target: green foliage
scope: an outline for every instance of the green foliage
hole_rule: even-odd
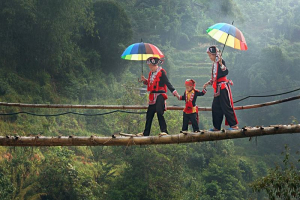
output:
[[[157,148],[149,147],[143,147],[141,148],[137,147],[126,150],[120,149],[118,150],[125,151],[118,154],[122,155],[122,160],[126,163],[121,176],[117,178],[115,183],[109,192],[109,199],[175,199],[178,195],[178,191],[181,185],[180,184],[183,179],[180,172],[183,166],[181,166],[181,162],[184,153],[183,148],[175,148],[171,147],[155,147]]]
[[[283,167],[278,165],[273,169],[269,169],[268,175],[257,180],[250,185],[252,189],[256,192],[266,191],[269,197],[269,199],[274,200],[277,198],[284,199],[300,199],[300,171],[297,167],[296,163],[292,163],[290,159],[290,149],[286,145],[284,154]],[[297,161],[300,162],[300,159]]]
[[[208,195],[209,199],[213,198],[218,199],[242,199],[243,193],[246,193],[246,188],[243,184],[242,170],[239,167],[237,160],[234,158],[221,158],[217,156],[209,163],[207,168],[203,171],[203,178],[206,183],[206,194]]]
[[[39,181],[46,194],[45,199],[89,199],[93,200],[97,198],[93,196],[93,190],[96,186],[96,184],[87,173],[74,163],[75,156],[73,151],[64,148],[56,147],[58,148],[53,148],[45,154],[45,159],[43,163],[44,167],[42,172],[40,174]],[[90,168],[87,165],[86,168]]]
[[[0,199],[3,200],[9,200],[11,199],[10,195],[14,192],[15,188],[13,184],[11,183],[10,178],[10,177],[6,176],[9,174],[7,169],[3,169],[3,167],[0,172]]]
[[[168,77],[181,94],[184,89],[184,79],[194,77],[199,88],[210,76],[211,64],[205,52],[208,43],[216,43],[205,32],[207,27],[218,22],[232,22],[243,31],[250,49],[244,53],[227,47],[223,55],[235,85],[232,87],[235,98],[258,93],[268,94],[277,91],[285,91],[299,86],[300,61],[298,57],[300,48],[299,37],[299,2],[291,0],[285,2],[276,0],[269,1],[197,0],[176,0],[156,1],[146,0],[102,1],[80,0],[61,1],[57,0],[32,1],[12,0],[0,0],[0,100],[10,102],[88,104],[146,104],[147,96],[139,96],[140,85],[136,80],[140,73],[140,63],[121,60],[120,55],[129,44],[142,40],[156,45],[166,54],[166,61],[163,66],[168,71]],[[256,146],[247,140],[227,141],[215,143],[210,142],[198,144],[142,147],[77,147],[63,148],[57,147],[33,149],[29,148],[0,148],[0,199],[92,199],[180,199],[187,200],[202,199],[263,199],[267,197],[267,192],[254,193],[248,186],[251,181],[258,179],[251,186],[257,191],[269,190],[274,196],[281,185],[281,195],[285,194],[289,185],[298,184],[298,163],[289,166],[290,156],[285,161],[285,165],[272,170],[267,174],[267,169],[278,157],[284,143],[289,143],[292,149],[299,147],[297,134],[292,136],[270,137],[259,139]],[[117,132],[139,133],[144,129],[145,115],[130,115],[123,113],[117,113],[112,115],[97,117],[70,116],[50,117],[36,117],[24,115],[0,117],[0,135],[46,135],[50,136],[67,135],[110,135]],[[237,112],[241,125],[266,125],[276,123],[296,123],[300,120],[299,103],[294,103],[248,111]],[[165,115],[170,133],[176,133],[181,129],[182,111],[167,111]],[[5,108],[0,111],[4,113],[10,112],[25,111],[54,114],[62,110]],[[212,127],[210,113],[200,112],[200,124],[202,128]],[[211,91],[197,101],[199,106],[211,106]],[[152,136],[160,132],[158,123],[155,117],[152,128]],[[169,94],[168,104],[184,105]],[[79,112],[98,113],[103,111],[81,110],[73,110]],[[258,103],[251,98],[247,103]],[[285,184],[286,176],[290,180]]]
[[[110,72],[120,75],[126,68],[126,61],[120,59],[120,56],[131,41],[132,35],[131,23],[126,13],[122,7],[117,3],[109,1],[97,1],[93,4],[93,8],[95,24],[94,31],[90,34],[87,33],[81,42],[81,46],[87,51],[96,50],[89,58],[90,60],[94,60],[93,56],[100,57],[101,62],[101,66],[102,71],[109,73]],[[98,64],[100,65],[99,59]]]

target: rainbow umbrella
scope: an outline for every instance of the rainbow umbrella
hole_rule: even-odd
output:
[[[129,60],[133,60],[142,61],[142,75],[143,73],[143,61],[148,59],[150,57],[155,57],[162,58],[164,57],[163,53],[159,50],[159,48],[152,44],[148,43],[140,42],[141,43],[136,43],[131,45],[127,47],[121,56],[122,59]]]
[[[230,24],[224,23],[218,23],[210,27],[206,30],[209,35],[216,40],[224,45],[222,52],[223,53],[225,46],[225,45],[231,47],[235,49],[242,50],[246,50],[248,49],[247,44],[245,38],[243,34],[239,29],[234,26]]]

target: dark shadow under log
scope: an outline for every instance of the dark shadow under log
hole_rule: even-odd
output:
[[[267,127],[249,127],[237,130],[229,131],[225,130],[216,132],[204,131],[200,133],[187,133],[186,135],[182,134],[169,135],[160,137],[158,136],[140,137],[120,136],[114,137],[116,138],[111,137],[85,136],[61,136],[57,137],[33,136],[32,137],[26,136],[17,136],[0,136],[0,146],[119,146],[142,145],[165,144],[172,144],[189,143],[198,142],[213,141],[231,139],[253,137],[259,136],[272,135],[294,133],[300,133],[300,124],[296,125],[275,125]]]

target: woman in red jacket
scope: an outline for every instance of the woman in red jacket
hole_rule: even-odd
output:
[[[207,85],[212,85],[214,90],[214,99],[212,105],[212,112],[213,122],[214,128],[209,131],[217,131],[221,129],[221,126],[223,119],[224,114],[226,118],[225,124],[230,126],[229,130],[234,130],[238,129],[238,121],[235,113],[230,85],[232,85],[232,81],[227,79],[228,71],[225,62],[222,58],[217,47],[215,46],[210,46],[207,50],[207,54],[213,63],[212,68],[212,78],[206,83],[204,85],[205,89]]]
[[[154,115],[157,113],[157,115],[161,131],[160,136],[168,134],[167,127],[163,114],[166,109],[165,102],[167,98],[167,88],[178,98],[180,97],[175,89],[169,81],[167,77],[166,72],[163,68],[158,66],[158,64],[162,64],[163,61],[156,57],[151,57],[146,60],[150,70],[149,75],[147,80],[142,74],[141,78],[144,84],[147,85],[147,91],[150,92],[149,97],[149,105],[147,111],[145,128],[143,133],[138,134],[139,136],[143,135],[145,136],[149,136]]]

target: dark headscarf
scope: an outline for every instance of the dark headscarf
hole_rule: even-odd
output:
[[[156,57],[149,57],[146,61],[147,64],[158,65],[158,64],[162,64],[163,62],[164,61]]]
[[[206,51],[207,53],[216,54],[217,52],[217,47],[215,46],[212,46],[208,47]]]

